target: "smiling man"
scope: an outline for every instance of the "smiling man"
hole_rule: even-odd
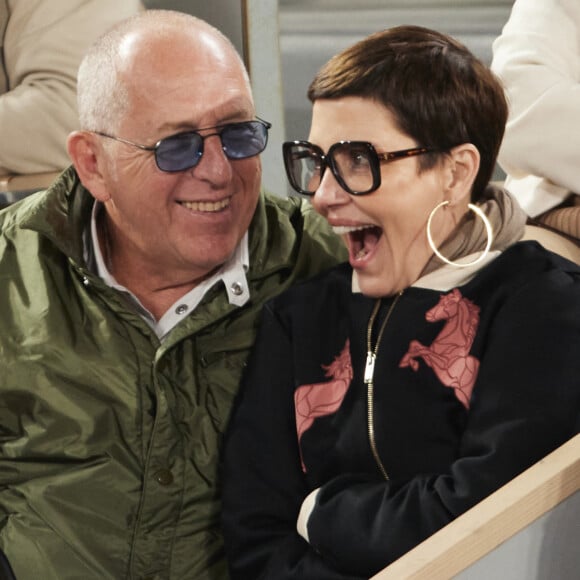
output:
[[[203,21],[174,11],[148,11],[115,27],[91,48],[79,69],[78,98],[82,130],[69,135],[68,148],[73,164],[49,189],[12,206],[0,214],[0,302],[0,435],[0,543],[18,578],[92,578],[220,579],[226,576],[219,522],[220,493],[217,475],[220,443],[264,301],[291,285],[345,257],[339,241],[304,201],[260,194],[261,168],[259,155],[266,147],[269,124],[256,115],[249,80],[239,55],[223,35]]]

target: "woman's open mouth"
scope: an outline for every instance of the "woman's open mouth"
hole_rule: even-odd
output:
[[[371,257],[382,235],[382,229],[378,226],[367,224],[369,225],[351,226],[337,226],[333,227],[333,231],[344,238],[349,251],[350,262],[353,267],[362,266],[366,260]]]

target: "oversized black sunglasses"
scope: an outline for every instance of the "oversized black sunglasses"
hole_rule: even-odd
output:
[[[362,141],[343,141],[333,144],[325,155],[320,147],[307,141],[292,141],[283,143],[283,156],[286,172],[290,183],[294,190],[302,194],[310,196],[314,195],[320,185],[325,169],[329,167],[333,175],[342,188],[352,195],[363,195],[368,194],[378,189],[381,183],[380,163],[395,161],[413,156],[436,152],[436,149],[424,146],[391,152],[378,153],[371,143]]]
[[[266,148],[268,137],[268,131],[271,127],[270,123],[257,117],[256,120],[232,123],[185,132],[175,134],[160,140],[153,146],[148,146],[140,144],[102,132],[95,131],[94,133],[146,151],[154,152],[157,167],[163,172],[180,172],[196,166],[201,159],[204,151],[204,140],[215,135],[219,136],[224,153],[230,159],[245,159],[259,154]],[[202,136],[199,131],[214,131]]]

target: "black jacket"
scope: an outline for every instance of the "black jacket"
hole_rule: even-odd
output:
[[[377,451],[390,479],[384,478],[370,449],[367,399],[368,387],[363,381],[367,327],[374,300],[351,292],[351,268],[345,264],[274,299],[264,310],[261,330],[226,441],[223,520],[232,578],[323,580],[368,577],[374,574],[573,436],[578,430],[580,396],[580,268],[530,241],[513,245],[459,288],[443,290],[409,287],[395,305],[379,346],[374,376],[373,421]],[[296,522],[304,497],[320,487],[308,523],[309,544],[296,531]],[[377,318],[379,326],[393,299],[386,298]]]

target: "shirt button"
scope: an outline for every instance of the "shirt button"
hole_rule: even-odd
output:
[[[156,472],[154,476],[156,480],[160,485],[167,486],[173,483],[173,475],[169,469],[161,469]]]
[[[243,285],[239,282],[234,282],[231,287],[231,289],[234,295],[238,296],[242,294],[243,294],[244,290]]]
[[[181,315],[187,312],[188,310],[188,306],[185,304],[181,304],[175,309],[175,313],[179,315]]]

